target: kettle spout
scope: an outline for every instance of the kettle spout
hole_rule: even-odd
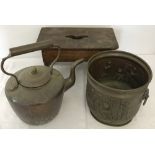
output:
[[[75,76],[75,70],[76,66],[82,63],[83,61],[84,63],[84,59],[80,59],[76,61],[72,64],[69,77],[66,79],[65,80],[65,85],[64,90],[66,91],[67,90],[74,85],[76,77]]]

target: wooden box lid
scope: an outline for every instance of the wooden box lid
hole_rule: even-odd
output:
[[[76,28],[66,27],[43,27],[41,30],[38,38],[37,41],[50,40],[48,39],[53,40],[53,44],[60,46],[62,49],[62,53],[60,57],[59,61],[73,61],[80,58],[86,58],[87,61],[93,54],[94,54],[99,51],[106,50],[114,50],[118,48],[118,43],[115,36],[114,32],[112,28],[80,28],[74,27]],[[56,51],[53,49],[47,49],[42,51],[43,59],[45,63],[46,64],[51,62],[56,55]]]

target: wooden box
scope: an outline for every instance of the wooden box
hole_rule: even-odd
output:
[[[110,50],[114,50],[118,48],[118,43],[115,36],[114,32],[112,28],[80,28],[60,27],[45,27],[41,29],[38,39],[36,40],[39,41],[47,40],[51,39],[52,40],[54,45],[56,45],[60,46],[62,51],[60,57],[58,61],[68,62],[69,61],[74,61],[80,58],[85,58],[85,60],[87,60],[94,54],[100,51]],[[42,50],[42,55],[44,63],[44,64],[48,66],[56,56],[57,54],[57,50],[52,48],[48,48],[50,49],[46,49]]]

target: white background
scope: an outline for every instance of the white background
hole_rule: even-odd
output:
[[[100,123],[95,120],[91,115],[88,108],[85,96],[86,91],[87,75],[87,63],[85,63],[76,68],[76,81],[75,85],[64,94],[63,101],[60,111],[56,118],[49,123],[44,125],[37,126],[33,126],[23,123],[16,115],[10,106],[5,96],[4,90],[6,82],[9,77],[5,75],[0,71],[0,99],[1,106],[0,111],[0,128],[75,128],[73,129],[80,128],[114,128]],[[137,55],[138,55],[149,63],[154,73],[155,46],[154,42],[155,38],[155,26],[105,26],[88,26],[91,27],[113,27],[116,34],[116,37],[120,46],[118,49],[128,51]],[[9,47],[19,46],[30,43],[36,42],[40,29],[45,25],[39,26],[0,26],[1,38],[1,49],[3,49],[0,56],[7,56]],[[155,83],[154,78],[149,86],[150,90],[150,96],[145,107],[141,106],[141,107],[137,114],[134,118],[132,122],[125,126],[119,127],[120,128],[155,128],[155,104],[153,104],[155,99],[153,93],[155,89],[154,86]],[[43,65],[41,52],[36,52],[20,56],[14,57],[7,61],[5,65],[6,70],[13,73],[20,69],[30,66],[37,65]],[[71,63],[57,63],[53,66],[56,68],[62,73],[65,78],[68,77]]]
[[[154,16],[155,12],[154,7],[154,0],[93,0],[89,1],[85,0],[40,0],[39,1],[33,0],[16,0],[12,1],[8,0],[2,0],[0,4],[0,24],[18,24],[29,25],[36,24],[43,25],[41,24],[60,25],[69,25],[73,24],[78,25],[84,24],[85,25],[115,25],[124,24],[122,25],[135,24],[146,25],[155,24],[155,20]],[[45,154],[63,154],[71,155],[87,154],[91,155],[96,154],[120,154],[118,155],[145,154],[154,155],[155,153],[154,149],[155,139],[155,130],[86,130],[40,130],[1,130],[0,135],[1,138],[0,143],[1,148],[0,150],[1,154],[15,154],[19,155],[36,154],[40,155]]]

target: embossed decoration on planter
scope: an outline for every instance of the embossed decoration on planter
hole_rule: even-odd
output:
[[[149,66],[145,61],[138,57],[132,54],[122,51],[105,51],[95,55],[89,60],[88,64],[87,83],[86,96],[88,105],[93,116],[99,121],[106,124],[116,126],[124,125],[130,122],[139,110],[142,100],[144,105],[145,104],[149,95],[148,86],[152,78],[152,72]]]

